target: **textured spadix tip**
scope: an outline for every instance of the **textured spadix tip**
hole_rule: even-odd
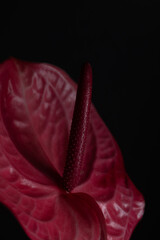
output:
[[[86,77],[91,77],[92,73],[92,68],[90,63],[88,62],[86,62],[82,65],[81,70],[81,74],[85,74]]]
[[[82,163],[83,161],[86,142],[87,132],[89,123],[90,109],[91,104],[92,86],[92,69],[90,63],[86,63],[82,66],[81,70],[78,86],[75,104],[72,122],[70,133],[68,148],[63,177],[64,188],[69,192],[73,190],[79,183],[81,174]]]

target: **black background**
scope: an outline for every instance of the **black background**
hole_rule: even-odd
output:
[[[9,6],[5,9],[1,8],[0,35],[0,63],[11,56],[24,60],[38,62],[47,62],[58,66],[62,68],[77,82],[81,65],[86,61],[90,62],[93,68],[93,102],[102,118],[105,122],[116,139],[123,153],[126,169],[129,175],[139,190],[143,193],[146,203],[145,213],[143,218],[136,228],[130,240],[151,239],[156,239],[159,231],[158,213],[159,209],[159,201],[158,197],[159,187],[159,141],[159,89],[158,85],[160,74],[159,62],[160,54],[160,39],[159,34],[160,28],[158,1],[127,1],[123,1],[101,4],[87,1],[75,2],[74,4],[66,3],[60,3],[58,4],[53,1],[53,6],[43,2],[35,6],[23,4],[23,6],[17,5]],[[14,218],[4,207],[0,205],[0,240],[10,239],[11,234],[13,239],[28,239],[27,237]]]

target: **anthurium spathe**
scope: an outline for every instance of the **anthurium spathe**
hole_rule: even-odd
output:
[[[82,71],[79,83],[76,104],[75,103],[77,86],[63,70],[49,64],[31,63],[11,59],[0,65],[0,201],[8,207],[16,217],[30,239],[35,240],[112,240],[125,240],[129,239],[134,228],[143,215],[144,203],[143,197],[135,187],[125,171],[122,156],[119,148],[114,139],[91,103],[92,74],[90,65],[86,64]]]

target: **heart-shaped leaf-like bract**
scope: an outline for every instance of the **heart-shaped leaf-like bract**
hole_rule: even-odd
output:
[[[132,183],[125,171],[122,156],[120,150],[111,134],[97,113],[93,105],[91,107],[90,120],[83,163],[81,168],[79,184],[68,194],[63,188],[62,179],[67,151],[68,142],[76,94],[77,86],[64,71],[54,66],[47,64],[40,64],[23,62],[13,59],[11,59],[0,65],[0,201],[8,207],[16,217],[31,240],[47,240],[51,239],[62,240],[85,240],[89,239],[96,240],[125,240],[129,239],[134,228],[143,215],[144,201],[142,196]]]

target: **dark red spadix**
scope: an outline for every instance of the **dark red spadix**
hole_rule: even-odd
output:
[[[92,71],[91,67],[89,63],[86,63],[82,68],[78,85],[78,87],[76,99],[73,116],[71,128],[70,133],[68,149],[66,161],[64,171],[63,177],[63,181],[65,189],[69,192],[75,187],[78,185],[81,173],[81,167],[83,159],[86,142],[87,133],[89,122],[91,102],[92,88]]]

